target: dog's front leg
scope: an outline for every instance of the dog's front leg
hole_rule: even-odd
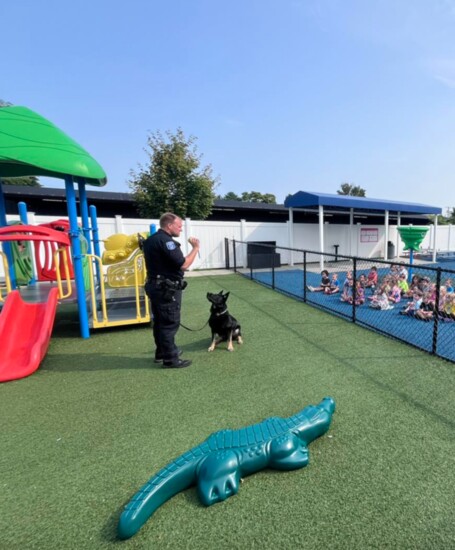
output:
[[[214,351],[217,344],[216,333],[213,333],[212,331],[212,340],[211,344],[208,349],[209,353],[210,352]]]
[[[233,331],[231,330],[230,329],[228,337],[228,341],[227,350],[231,352],[235,350],[234,349],[232,341],[233,335]]]

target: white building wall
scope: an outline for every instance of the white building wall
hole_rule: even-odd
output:
[[[195,261],[191,269],[216,269],[225,267],[225,238],[238,241],[275,241],[278,247],[289,247],[288,223],[247,222],[243,220],[236,222],[201,221],[185,220],[184,230],[179,240],[182,244],[182,249],[185,254],[189,251],[188,236],[195,236],[201,240],[200,256]],[[324,223],[324,252],[334,254],[334,244],[339,244],[338,255],[353,255],[366,258],[383,257],[385,232],[384,225],[354,225],[352,231],[349,225]],[[98,218],[99,239],[103,240],[116,233],[134,234],[138,232],[149,232],[151,223],[159,227],[159,219],[131,219],[118,217],[112,218]],[[293,248],[319,251],[319,224],[295,224],[294,226],[294,237]],[[450,226],[438,226],[437,231],[436,248],[441,251],[455,250],[455,229]],[[360,243],[361,228],[378,228],[378,243]],[[29,213],[29,223],[34,224],[46,223],[56,220],[55,216],[39,216]],[[238,244],[236,248],[237,264],[246,266],[246,246]],[[290,263],[290,252],[286,250],[277,250],[281,256],[281,264]],[[396,226],[389,226],[389,241],[395,244],[397,240]],[[431,248],[432,231],[429,230],[421,248]],[[298,253],[294,253],[294,263],[301,263],[302,259]],[[7,221],[18,220],[18,216],[7,215]],[[317,261],[319,257],[308,255],[307,261]],[[0,276],[4,276],[2,263],[0,261]]]
[[[438,225],[436,232],[436,250],[441,252],[446,251],[455,251],[455,227],[451,225]],[[421,248],[424,250],[428,249],[432,249],[433,243],[433,233],[434,229],[432,225],[430,228],[425,237],[422,244]]]

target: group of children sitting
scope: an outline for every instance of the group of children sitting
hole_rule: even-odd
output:
[[[355,286],[355,298],[353,293],[354,285],[354,281],[352,271],[347,271],[345,280],[341,288],[337,273],[332,274],[331,279],[327,270],[321,271],[321,282],[319,287],[306,286],[310,292],[323,292],[330,295],[341,293],[340,301],[351,303],[355,300],[356,305],[362,305],[365,301],[365,291],[369,288],[374,290],[377,284],[378,277],[377,272],[377,268],[373,266],[367,276],[361,274],[358,279]]]
[[[428,277],[422,277],[418,275],[414,275],[409,286],[409,290],[406,297],[410,300],[404,308],[399,313],[403,315],[408,315],[424,321],[431,321],[437,312],[439,319],[446,321],[451,321],[455,320],[455,294],[451,279],[447,279],[439,288],[439,293],[438,308],[436,308],[436,284],[432,282]]]
[[[328,270],[321,271],[321,284],[317,287],[308,286],[307,289],[312,292],[323,292],[329,295],[340,293],[340,301],[352,304],[355,300],[355,305],[359,306],[367,302],[371,308],[381,310],[393,309],[395,305],[404,300],[409,300],[399,313],[404,315],[408,315],[424,321],[429,321],[433,318],[436,311],[436,284],[431,282],[429,277],[417,275],[413,275],[411,283],[408,283],[408,272],[404,264],[391,266],[390,272],[383,277],[379,284],[378,279],[378,274],[376,266],[372,266],[367,275],[361,273],[355,283],[355,291],[352,271],[348,271],[344,282],[341,287],[337,272],[332,275],[331,279]],[[438,316],[444,320],[455,320],[455,294],[451,279],[447,279],[439,290],[439,301]],[[366,296],[367,290],[371,290],[371,294]]]

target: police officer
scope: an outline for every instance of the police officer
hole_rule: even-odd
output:
[[[180,351],[175,344],[174,340],[180,324],[182,291],[187,285],[183,280],[184,272],[192,265],[199,251],[200,241],[193,237],[187,239],[193,248],[185,258],[180,248],[180,244],[172,238],[179,237],[182,230],[182,219],[172,213],[164,213],[160,219],[160,229],[144,241],[143,250],[147,274],[145,289],[147,296],[151,299],[153,319],[153,334],[156,346],[155,355],[155,362],[159,364],[162,360],[164,368],[180,368],[190,366],[191,361],[179,358]]]

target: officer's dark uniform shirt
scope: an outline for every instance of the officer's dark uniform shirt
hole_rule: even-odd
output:
[[[183,279],[184,273],[181,269],[185,259],[180,247],[180,243],[172,239],[170,235],[160,228],[158,231],[146,239],[143,246],[143,250],[148,279],[155,279],[158,275],[175,281]]]

